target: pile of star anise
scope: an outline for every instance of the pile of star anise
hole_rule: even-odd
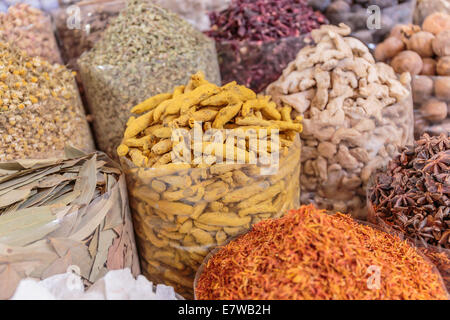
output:
[[[440,247],[450,249],[450,143],[449,136],[444,134],[432,137],[425,133],[420,139],[416,141],[414,147],[407,148],[396,158],[389,163],[386,171],[380,172],[375,176],[373,184],[368,189],[370,200],[374,209],[376,218],[380,218],[393,228],[401,231],[411,238],[425,245],[429,244]]]

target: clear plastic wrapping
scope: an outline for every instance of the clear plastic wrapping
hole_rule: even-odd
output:
[[[0,298],[9,298],[13,293],[20,279],[28,277],[43,279],[53,275],[72,271],[80,275],[87,287],[105,274],[109,270],[129,268],[136,277],[140,272],[139,264],[128,203],[125,178],[118,166],[102,153],[84,154],[77,150],[68,149],[68,159],[22,160],[0,163]]]
[[[412,86],[414,109],[414,130],[415,138],[418,139],[423,133],[427,133],[430,135],[437,135],[450,132],[450,76],[431,76],[419,75],[413,77]]]
[[[396,24],[407,24],[412,23],[416,0],[408,0],[404,1],[395,1],[396,5],[391,2],[389,6],[383,7],[378,6],[380,14],[379,18],[380,24],[379,29],[375,26],[372,28],[368,28],[368,23],[376,20],[368,20],[371,16],[375,18],[377,17],[377,12],[367,10],[366,8],[370,5],[377,5],[376,1],[362,1],[364,7],[363,7],[355,1],[350,1],[356,3],[354,6],[358,6],[357,10],[353,11],[349,8],[344,11],[329,10],[329,9],[324,12],[331,24],[335,24],[344,23],[350,27],[353,31],[352,35],[367,44],[376,44],[382,41],[385,37]],[[337,0],[333,0],[332,2],[338,2]],[[387,1],[379,1],[385,3]]]
[[[188,298],[193,298],[193,284],[195,273],[205,257],[216,245],[225,243],[229,238],[246,231],[254,224],[264,219],[281,216],[289,209],[295,208],[299,206],[300,142],[298,135],[295,142],[290,148],[288,153],[280,157],[278,170],[269,174],[263,172],[261,167],[248,164],[218,164],[203,168],[179,169],[136,168],[127,158],[121,158],[123,167],[126,174],[135,229],[143,273],[152,281],[164,283],[173,286],[177,292]]]
[[[53,12],[57,33],[58,39],[61,45],[61,52],[64,62],[73,70],[78,70],[77,59],[85,52],[91,49],[93,46],[101,37],[108,25],[110,20],[118,15],[121,10],[126,6],[126,1],[122,0],[95,0],[91,1],[85,1],[77,4],[77,9],[79,9],[79,16],[76,17],[78,21],[74,19],[75,12],[65,9],[61,9]]]
[[[25,51],[30,57],[40,57],[52,63],[62,63],[62,61],[56,39],[54,35],[51,17],[38,10],[22,3],[20,3],[9,8],[8,13],[0,13],[0,40],[11,42],[20,49]]]
[[[420,25],[422,24],[426,17],[436,12],[444,12],[450,15],[450,2],[447,0],[417,0],[416,9],[414,12],[414,23]]]
[[[223,84],[233,81],[246,86],[257,92],[262,92],[269,84],[277,79],[289,62],[293,60],[300,49],[307,45],[308,34],[304,36],[284,38],[272,41],[262,42],[245,40],[241,41],[217,40],[216,44],[222,80]]]

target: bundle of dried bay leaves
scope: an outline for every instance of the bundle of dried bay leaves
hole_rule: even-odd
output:
[[[0,298],[5,299],[12,295],[21,278],[30,277],[43,279],[56,274],[65,273],[68,269],[79,272],[86,286],[105,275],[107,271],[129,267],[135,276],[140,273],[139,265],[129,209],[125,180],[118,166],[102,153],[85,154],[69,147],[66,151],[66,159],[20,160],[0,164]]]

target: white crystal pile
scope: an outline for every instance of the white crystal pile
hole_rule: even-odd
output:
[[[125,269],[109,271],[105,276],[92,285],[89,289],[85,291],[81,278],[76,274],[71,272],[55,275],[41,281],[31,278],[21,280],[11,300],[178,300],[173,288],[162,284],[157,285],[155,290],[152,282],[148,281],[144,276],[140,275],[135,279],[131,273],[130,268]]]

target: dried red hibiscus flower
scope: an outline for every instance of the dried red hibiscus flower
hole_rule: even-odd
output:
[[[234,80],[258,92],[263,91],[269,84],[277,79],[288,63],[294,59],[298,51],[307,44],[305,40],[311,30],[318,28],[322,24],[327,23],[326,19],[320,12],[316,12],[308,5],[306,0],[233,0],[228,8],[222,12],[210,14],[212,26],[211,30],[205,33],[215,39],[218,53],[223,83],[227,83]]]

